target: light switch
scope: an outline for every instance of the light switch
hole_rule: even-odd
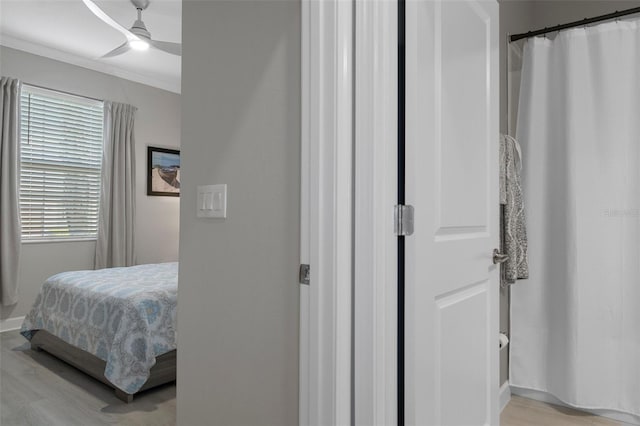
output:
[[[220,192],[214,192],[213,195],[213,203],[212,207],[214,212],[221,212],[223,208],[222,193]]]
[[[226,218],[226,214],[227,184],[220,184],[218,185],[202,185],[197,187],[197,217],[208,218]]]

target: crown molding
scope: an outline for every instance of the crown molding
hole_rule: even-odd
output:
[[[128,70],[106,64],[97,60],[90,59],[56,49],[31,42],[0,33],[0,45],[73,65],[110,75],[120,78],[143,84],[176,93],[181,94],[181,85],[180,81],[176,82],[156,78],[141,74]]]

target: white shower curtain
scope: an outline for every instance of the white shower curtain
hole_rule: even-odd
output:
[[[513,386],[546,392],[578,408],[612,410],[640,416],[640,20],[608,23],[589,28],[579,28],[560,33],[554,40],[543,38],[530,39],[525,45],[516,138],[522,143],[524,164],[523,179],[529,239],[530,278],[512,286],[510,382]]]

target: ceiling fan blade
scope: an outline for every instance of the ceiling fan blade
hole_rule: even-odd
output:
[[[109,52],[102,56],[101,58],[108,58],[116,56],[124,53],[130,50],[131,49],[128,42],[126,42]]]
[[[127,29],[118,23],[109,16],[99,7],[91,0],[82,0],[83,2],[92,13],[104,22],[120,32],[127,37],[128,40],[136,40],[139,38],[133,34]]]
[[[167,53],[172,54],[177,56],[181,56],[181,44],[172,42],[168,42],[153,40],[149,40],[149,43],[154,47]]]

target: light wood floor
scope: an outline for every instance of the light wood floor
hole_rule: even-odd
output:
[[[17,331],[0,333],[0,426],[36,425],[91,426],[109,425],[162,426],[176,425],[176,384],[169,384],[143,393],[135,398],[131,404],[126,404],[114,397],[113,390],[45,352],[31,351],[27,342]],[[501,416],[501,426],[574,426],[578,425],[601,426],[619,426],[623,423],[573,410],[520,397],[514,395]]]
[[[113,390],[45,352],[37,352],[30,350],[28,342],[16,331],[0,333],[0,426],[34,425],[89,426],[111,425],[116,424],[121,425],[152,426],[176,425],[176,390],[175,383],[162,386],[145,392],[135,397],[133,403],[125,404],[114,396]]]
[[[590,425],[599,426],[617,426],[626,424],[620,422],[563,407],[545,403],[513,395],[512,396],[510,402],[501,414],[501,426],[565,426]]]

